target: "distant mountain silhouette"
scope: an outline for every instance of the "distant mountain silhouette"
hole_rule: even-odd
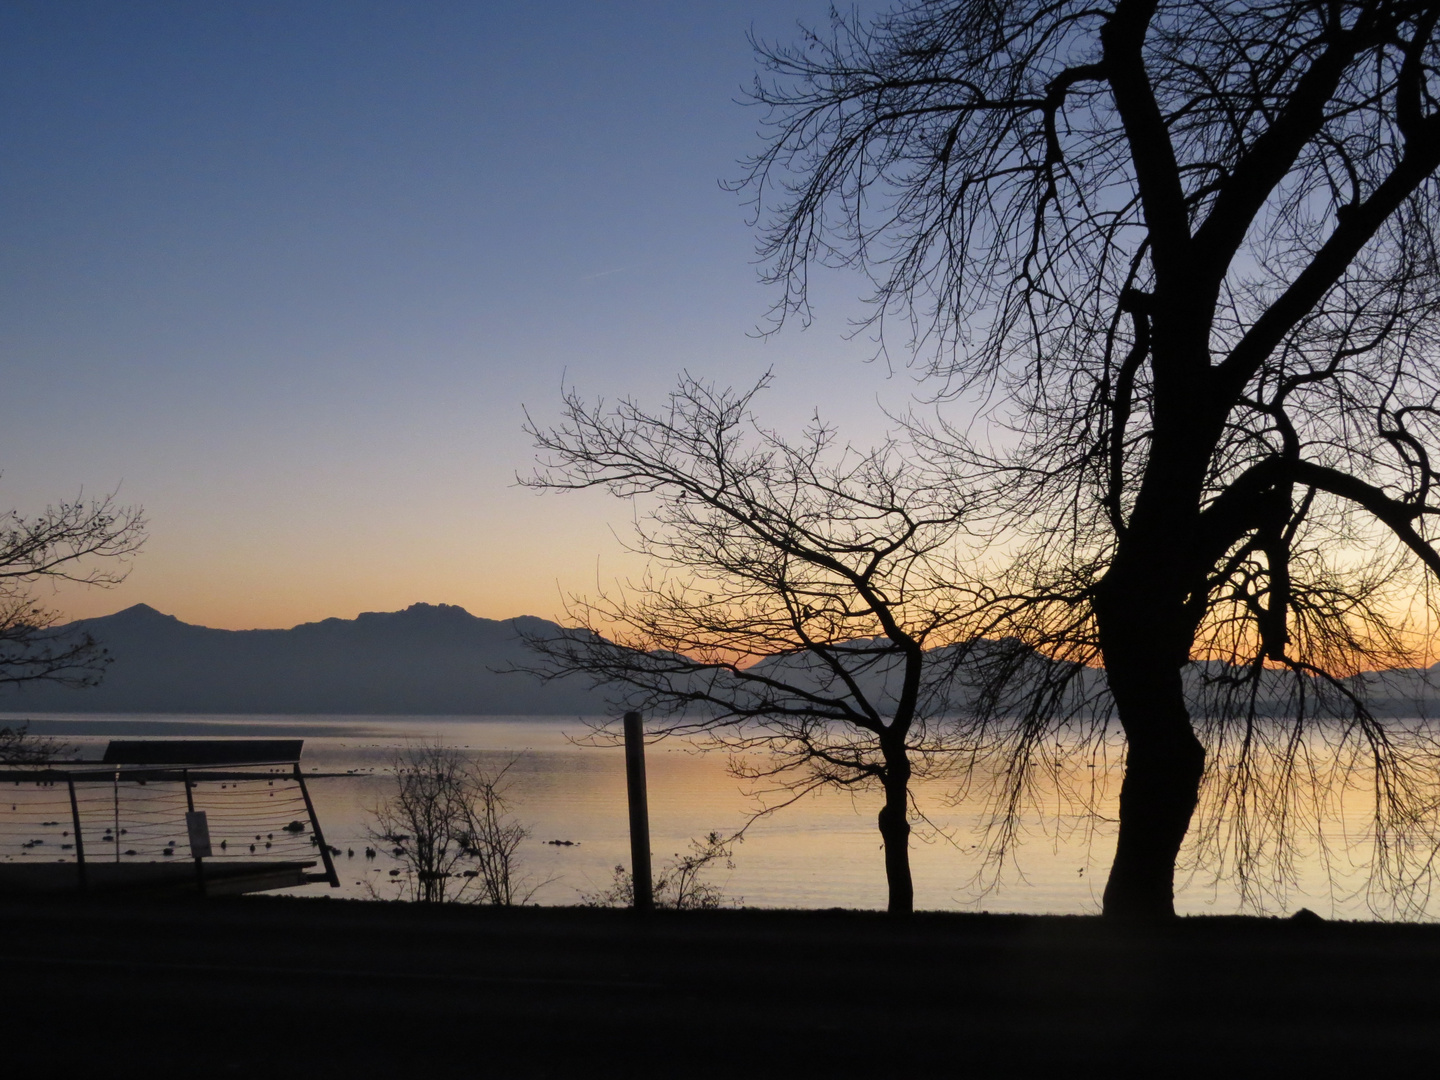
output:
[[[1342,681],[1346,688],[1363,700],[1375,717],[1436,719],[1440,711],[1440,664],[1427,668],[1403,668],[1368,672]],[[933,713],[963,715],[972,712],[978,694],[977,677],[987,661],[1003,652],[1005,642],[985,640],[974,645],[962,661],[949,645],[929,651],[925,664],[935,678],[924,706]],[[1255,715],[1283,719],[1295,716],[1299,690],[1303,689],[1306,716],[1350,718],[1353,707],[1347,698],[1319,678],[1305,674],[1298,681],[1291,672],[1270,668],[1262,672],[1255,695]],[[1248,672],[1217,661],[1188,664],[1183,673],[1191,715],[1224,713],[1222,685],[1240,683]],[[775,677],[792,687],[829,693],[838,693],[837,679],[822,662],[802,654],[764,659],[752,670]],[[854,679],[869,700],[884,708],[898,699],[902,666],[898,657],[868,667]],[[1075,676],[1073,700],[1092,702],[1104,709],[1104,669],[1086,667]],[[1004,699],[1013,709],[1035,692],[1035,682],[1022,678],[1012,683]],[[1229,704],[1234,710],[1249,693],[1248,688]],[[1092,714],[1095,708],[1081,708],[1081,714]]]
[[[283,630],[219,630],[188,624],[140,603],[113,615],[71,623],[66,629],[90,633],[114,657],[99,686],[79,690],[39,683],[0,689],[0,711],[480,715],[597,715],[607,712],[604,696],[579,678],[542,683],[530,675],[496,673],[508,664],[532,659],[519,633],[559,633],[558,625],[531,616],[501,622],[477,617],[457,606],[417,604],[398,612],[366,612],[351,620],[332,618]]]
[[[333,618],[284,630],[219,630],[189,624],[139,603],[114,615],[72,623],[64,629],[91,633],[114,657],[100,686],[78,690],[44,683],[0,688],[0,711],[280,714],[603,715],[613,711],[604,694],[578,676],[544,683],[528,674],[501,674],[506,666],[537,662],[522,640],[521,632],[542,636],[561,633],[559,625],[533,616],[501,621],[475,617],[456,605],[415,604],[399,612],[366,612],[351,620]],[[1440,664],[1430,669],[1403,669],[1364,676],[1370,706],[1378,716],[1426,716],[1434,713]],[[1261,715],[1288,715],[1292,686],[1277,672],[1267,672],[1258,698]],[[764,660],[759,667],[802,687],[817,677],[803,656]],[[866,672],[860,680],[873,701],[893,697],[894,673],[883,667]],[[948,711],[968,712],[970,692],[963,678],[947,692]],[[1093,691],[1104,678],[1102,670],[1085,671],[1080,680]],[[1187,680],[1198,704],[1200,665],[1191,665]],[[947,660],[948,648],[931,654],[937,663]]]

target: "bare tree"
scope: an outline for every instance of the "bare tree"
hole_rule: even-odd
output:
[[[1429,654],[1416,596],[1429,598],[1440,563],[1432,524],[1440,513],[1432,464],[1440,423],[1436,168],[1440,165],[1439,4],[1409,0],[1227,4],[1199,1],[910,0],[875,18],[839,13],[795,47],[757,46],[767,71],[754,96],[769,112],[767,142],[745,178],[762,221],[769,278],[783,289],[776,316],[807,315],[809,269],[818,263],[861,269],[873,284],[871,325],[885,343],[900,338],[950,395],[980,396],[1001,449],[935,420],[921,434],[967,489],[985,491],[992,539],[1014,558],[996,581],[984,633],[1012,635],[1057,664],[1052,693],[1020,703],[1027,743],[1076,718],[1064,682],[1101,663],[1126,748],[1118,846],[1104,897],[1107,916],[1157,917],[1172,914],[1175,864],[1207,777],[1222,809],[1262,812],[1284,834],[1297,770],[1311,738],[1327,738],[1373,781],[1376,871],[1398,890],[1422,889],[1436,835],[1424,730],[1382,725],[1366,709],[1360,672]],[[1290,729],[1267,728],[1254,702],[1273,669],[1293,674]],[[1220,662],[1213,678],[1186,686],[1191,661]]]
[[[371,839],[388,844],[404,869],[397,887],[413,901],[438,903],[465,899],[471,884],[479,886],[478,902],[506,906],[526,903],[544,882],[534,883],[520,873],[517,852],[530,831],[507,815],[504,779],[515,759],[496,769],[484,770],[461,751],[438,742],[425,742],[403,748],[392,761],[395,791],[372,810]]]
[[[51,737],[32,734],[29,730],[29,721],[12,725],[0,726],[0,765],[12,766],[41,765],[52,763],[65,754],[73,752],[75,748]]]
[[[395,779],[395,791],[372,811],[376,823],[369,832],[373,840],[393,845],[392,851],[404,868],[402,890],[412,901],[437,903],[456,898],[469,881],[459,872],[469,853],[468,828],[470,821],[470,761],[461,752],[434,741],[408,746],[395,755],[391,763]]]
[[[865,454],[835,445],[833,432],[818,422],[794,445],[756,424],[749,410],[755,393],[719,391],[686,376],[659,413],[624,400],[612,410],[566,393],[563,424],[550,431],[529,423],[544,463],[529,484],[547,490],[600,488],[638,504],[635,547],[655,568],[643,580],[594,599],[571,599],[569,617],[579,630],[531,643],[540,650],[542,677],[581,672],[615,689],[621,708],[643,710],[656,734],[706,736],[705,745],[730,751],[737,775],[773,789],[766,813],[822,786],[881,792],[880,826],[891,912],[907,913],[914,907],[909,852],[912,816],[911,779],[947,768],[952,747],[943,715],[943,690],[927,678],[926,649],[950,641],[968,608],[948,556],[961,529],[963,502],[948,483],[937,489],[925,469],[906,464],[892,445]]]
[[[144,520],[141,510],[116,506],[112,497],[88,502],[80,499],[50,507],[34,518],[23,518],[12,510],[0,516],[0,685],[52,680],[75,688],[96,684],[110,659],[92,637],[56,625],[60,616],[33,597],[34,586],[45,579],[108,587],[121,583],[128,572],[127,560],[137,552],[144,540]],[[35,736],[24,723],[0,728],[0,764],[44,764],[74,749],[49,737]]]
[[[468,780],[469,795],[464,843],[467,855],[475,860],[482,902],[497,906],[524,905],[545,882],[536,882],[519,872],[518,849],[531,831],[508,815],[505,778],[517,759],[513,759],[494,770],[473,769]]]
[[[69,582],[102,587],[118,585],[128,573],[128,559],[138,551],[144,539],[144,518],[140,509],[117,506],[112,497],[87,502],[79,498],[47,508],[43,513],[26,519],[12,510],[0,515],[0,685],[46,680],[73,686],[88,686],[98,682],[109,659],[92,637],[55,626],[59,616],[34,597],[34,587],[42,581]]]

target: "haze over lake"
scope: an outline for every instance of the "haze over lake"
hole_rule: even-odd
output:
[[[533,829],[522,849],[523,869],[542,884],[534,899],[541,904],[572,904],[609,884],[614,866],[629,863],[623,756],[617,748],[580,746],[570,740],[587,734],[586,722],[578,717],[256,716],[96,715],[35,716],[30,729],[80,746],[82,757],[97,760],[109,738],[205,736],[283,736],[305,738],[304,770],[351,775],[318,777],[309,783],[327,842],[343,851],[338,863],[342,888],[310,885],[294,893],[361,898],[395,893],[389,872],[396,864],[367,833],[369,810],[390,790],[389,764],[398,749],[432,738],[471,751],[484,764],[499,765],[517,756],[510,797],[515,817]],[[1096,913],[1115,839],[1111,822],[1052,814],[1024,822],[1024,843],[994,891],[978,888],[983,807],[973,802],[953,805],[954,782],[936,782],[918,787],[919,806],[934,828],[919,827],[913,853],[918,909],[1064,913]],[[884,908],[885,885],[875,820],[879,795],[823,792],[756,822],[735,850],[733,870],[719,869],[713,877],[728,896],[751,907]],[[725,757],[670,739],[647,748],[652,840],[657,867],[709,831],[734,832],[758,805],[726,771]],[[1329,917],[1374,918],[1364,899],[1363,847],[1346,854],[1342,845],[1330,853],[1334,889],[1325,888],[1327,868],[1314,851],[1303,848],[1299,871],[1304,891],[1291,894],[1283,910],[1309,907]],[[1177,911],[1229,914],[1239,910],[1238,897],[1229,881],[1217,889],[1203,871],[1177,877]],[[1364,797],[1347,802],[1346,825],[1358,837],[1366,814]],[[197,808],[227,795],[210,782],[196,788]],[[55,796],[24,787],[10,789],[19,815],[23,799]],[[243,849],[250,836],[230,836],[232,854]],[[362,857],[367,844],[381,849],[374,863]],[[22,858],[18,850],[0,850],[0,859]],[[1102,817],[1113,818],[1114,804],[1101,806]],[[212,826],[216,845],[226,833]]]

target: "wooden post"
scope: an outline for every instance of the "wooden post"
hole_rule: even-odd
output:
[[[67,781],[72,812],[72,820],[74,829],[77,867],[78,886],[81,891],[87,891],[88,885],[80,817],[78,811],[78,805],[73,777],[67,776]]]
[[[301,767],[298,762],[294,764],[294,775],[298,782],[312,827],[313,834],[318,844],[329,883],[332,888],[339,888],[338,875],[307,788]]]
[[[631,849],[634,908],[637,912],[650,912],[653,908],[652,877],[642,719],[638,712],[627,712],[623,718]]]

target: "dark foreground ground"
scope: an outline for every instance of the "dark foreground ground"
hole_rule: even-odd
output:
[[[7,1076],[517,1076],[779,1076],[1440,1075],[1440,927],[1191,918],[1160,928],[1122,929],[1091,918],[923,915],[897,925],[870,913],[741,911],[658,915],[643,921],[618,911],[559,909],[493,910],[252,898],[176,903],[2,901],[0,1064]]]

